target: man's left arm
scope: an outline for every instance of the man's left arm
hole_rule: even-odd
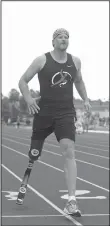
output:
[[[87,94],[87,93],[84,81],[83,80],[81,72],[81,63],[80,59],[79,59],[75,57],[73,57],[73,60],[75,64],[77,71],[76,76],[74,82],[76,88],[80,96],[84,101],[84,105],[86,110],[89,111],[91,107],[89,101]]]

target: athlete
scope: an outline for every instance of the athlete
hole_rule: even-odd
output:
[[[53,45],[53,50],[43,55],[36,58],[29,67],[26,71],[21,78],[19,82],[19,87],[22,94],[24,98],[27,103],[30,113],[34,114],[33,126],[30,149],[29,152],[29,161],[28,166],[25,172],[18,195],[17,200],[17,204],[23,204],[23,200],[25,195],[28,181],[34,162],[41,156],[42,148],[45,140],[47,136],[54,132],[63,152],[62,154],[64,161],[64,168],[68,191],[68,201],[64,209],[65,213],[77,216],[81,216],[81,212],[78,207],[75,194],[76,188],[76,184],[77,170],[75,158],[75,118],[75,110],[73,102],[73,82],[79,94],[84,101],[84,105],[87,111],[89,111],[91,106],[90,106],[86,91],[85,85],[81,73],[81,63],[80,59],[66,52],[67,48],[69,44],[69,32],[65,29],[61,28],[54,31],[52,43]],[[32,98],[29,91],[28,83],[37,73],[40,85],[40,96],[36,98]]]
[[[91,115],[90,112],[85,112],[84,115],[83,119],[84,121],[83,125],[84,129],[84,131],[88,133],[90,120]]]
[[[20,126],[20,118],[21,117],[17,116],[17,126],[18,130]]]

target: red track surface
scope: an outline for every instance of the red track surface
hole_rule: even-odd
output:
[[[11,200],[17,195],[14,193],[10,201],[10,192],[17,192],[18,192],[19,188],[24,172],[27,167],[28,161],[27,157],[29,148],[31,134],[31,130],[13,128],[4,126],[2,130],[2,225],[40,225],[109,225],[109,154],[108,141],[109,137],[107,134],[89,133],[87,134],[77,135],[76,144],[76,151],[75,155],[76,157],[78,177],[77,180],[77,200],[83,216],[80,218],[68,219],[64,216],[62,211],[67,200],[60,197],[67,194],[67,189],[64,177],[63,168],[63,160],[61,154],[61,150],[57,141],[53,134],[46,139],[40,161],[35,162],[29,181],[29,185],[23,206],[16,206],[16,200]],[[84,193],[86,189],[89,193]]]

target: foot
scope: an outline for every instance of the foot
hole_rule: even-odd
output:
[[[27,185],[22,184],[20,187],[19,192],[17,198],[16,204],[21,205],[23,204],[24,198],[26,193],[27,187]]]
[[[74,200],[70,200],[72,201],[68,201],[64,209],[64,211],[66,214],[74,216],[79,217],[81,216],[81,212],[78,208],[77,202]]]

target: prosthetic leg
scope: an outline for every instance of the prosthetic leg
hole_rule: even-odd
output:
[[[19,191],[17,198],[16,204],[21,205],[23,204],[24,198],[27,190],[27,186],[30,175],[31,172],[34,164],[34,161],[38,160],[38,159],[41,155],[42,148],[44,141],[40,140],[32,140],[31,146],[28,154],[29,156],[29,161],[28,166],[24,174],[24,175]]]

